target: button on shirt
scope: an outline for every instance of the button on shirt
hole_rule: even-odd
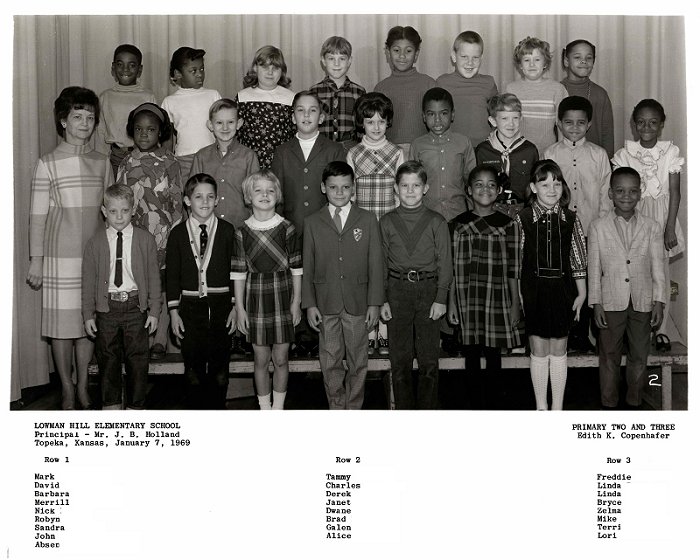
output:
[[[106,230],[110,254],[109,286],[108,290],[110,293],[123,292],[130,292],[138,289],[132,273],[131,262],[131,251],[133,235],[133,225],[129,224],[122,231],[122,284],[118,288],[114,283],[116,265],[117,243],[117,230],[110,226]]]

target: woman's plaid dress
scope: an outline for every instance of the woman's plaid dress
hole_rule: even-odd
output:
[[[276,214],[274,218],[265,222],[260,222],[251,215],[235,233],[235,244],[232,268],[234,280],[242,274],[247,274],[246,283],[245,308],[248,314],[249,323],[248,342],[257,345],[266,345],[290,342],[294,340],[294,327],[291,313],[292,285],[292,274],[300,274],[302,270],[301,247],[294,225],[287,220]]]
[[[483,218],[468,210],[451,221],[453,247],[454,277],[460,321],[462,343],[466,345],[479,344],[496,348],[512,348],[521,344],[522,331],[512,327],[510,313],[511,297],[508,286],[508,278],[517,279],[519,275],[520,260],[519,253],[519,232],[517,224],[509,217],[499,212]]]
[[[358,207],[375,213],[378,219],[398,206],[394,189],[396,172],[402,157],[402,152],[399,147],[387,141],[380,149],[372,149],[361,142],[351,148],[348,152],[348,161],[354,169],[356,178],[356,202]]]

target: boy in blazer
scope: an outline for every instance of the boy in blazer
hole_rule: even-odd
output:
[[[120,409],[122,397],[121,356],[124,356],[128,381],[126,408],[145,409],[148,368],[149,337],[157,328],[161,302],[160,276],[155,239],[150,233],[131,224],[134,207],[134,196],[131,188],[124,185],[112,185],[106,189],[102,208],[108,227],[91,238],[86,244],[82,266],[82,309],[86,332],[91,337],[96,337],[95,351],[101,378],[103,409]]]
[[[374,214],[359,208],[350,202],[354,192],[354,171],[345,161],[334,161],[327,166],[322,175],[321,190],[327,197],[329,203],[304,221],[303,258],[305,273],[302,283],[302,307],[307,309],[308,324],[319,333],[319,358],[330,409],[362,409],[368,361],[368,334],[377,324],[380,306],[384,303],[383,258],[378,222]],[[345,356],[348,364],[347,375],[342,361]]]
[[[640,177],[636,170],[629,167],[621,167],[612,172],[609,193],[615,208],[604,216],[593,221],[589,227],[588,256],[589,306],[593,307],[594,320],[600,331],[599,338],[601,402],[604,408],[615,408],[618,403],[622,342],[624,331],[628,333],[629,351],[626,369],[627,389],[626,402],[629,407],[639,407],[641,401],[652,330],[661,324],[666,303],[663,236],[660,224],[654,219],[641,214],[635,208],[641,196]]]

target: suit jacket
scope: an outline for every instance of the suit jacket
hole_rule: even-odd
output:
[[[616,214],[614,210],[592,222],[589,228],[588,245],[588,302],[591,307],[595,304],[601,304],[606,311],[624,311],[628,306],[631,298],[634,310],[638,312],[651,312],[654,301],[666,303],[666,281],[664,269],[664,256],[663,237],[660,224],[655,220],[636,211],[637,224],[633,238],[630,243],[630,249],[626,250],[614,222]]]
[[[270,169],[279,178],[284,199],[281,214],[294,224],[300,235],[303,231],[304,219],[327,204],[326,196],[320,191],[320,186],[324,169],[331,161],[346,161],[346,156],[342,145],[319,134],[306,161],[299,142],[296,137],[279,146],[275,150]]]
[[[347,219],[340,235],[331,216],[327,205],[307,218],[304,223],[303,250],[304,273],[302,281],[302,308],[317,307],[322,315],[337,314],[344,309],[351,315],[364,315],[369,305],[381,306],[385,302],[383,254],[378,222],[374,213],[359,208],[353,203]]]
[[[97,312],[109,312],[109,281],[110,253],[106,229],[100,231],[87,242],[84,252],[82,267],[82,306],[83,320],[95,319]],[[131,265],[132,273],[138,289],[139,307],[142,312],[148,310],[150,316],[158,318],[161,306],[161,286],[156,243],[152,234],[134,225],[131,249]]]

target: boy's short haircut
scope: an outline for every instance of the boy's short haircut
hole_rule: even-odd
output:
[[[277,177],[273,172],[268,169],[263,169],[248,175],[243,181],[242,186],[244,201],[245,205],[250,206],[252,202],[252,191],[257,181],[262,179],[271,181],[275,187],[278,199],[277,200],[277,204],[283,203],[283,196],[279,179]]]
[[[97,96],[92,90],[78,86],[70,86],[63,89],[54,103],[54,118],[56,130],[59,136],[63,137],[65,133],[61,120],[66,120],[71,110],[87,110],[93,112],[94,116],[94,125],[96,129],[100,121],[100,113],[99,100]]]
[[[488,112],[490,116],[495,118],[497,113],[502,111],[507,112],[515,112],[522,113],[522,105],[517,96],[511,93],[500,93],[492,96],[488,101]]]
[[[224,109],[228,109],[235,110],[238,116],[238,106],[237,102],[228,98],[221,98],[212,104],[209,110],[209,120],[212,121],[216,113]]]
[[[394,42],[404,39],[412,43],[416,50],[420,50],[420,47],[422,40],[418,32],[413,27],[409,26],[404,27],[402,26],[396,26],[389,30],[385,45],[386,49],[390,49]]]
[[[215,193],[218,197],[218,188],[216,180],[210,175],[205,173],[199,173],[190,177],[186,183],[184,189],[183,196],[190,198],[195,189],[198,184],[202,183],[206,183],[212,185]]]
[[[397,185],[398,185],[403,175],[412,174],[417,174],[420,178],[423,183],[427,185],[427,173],[425,169],[421,163],[417,161],[413,160],[408,160],[399,166],[395,176],[395,181]]]
[[[586,113],[588,121],[592,121],[593,110],[592,105],[589,100],[580,96],[570,96],[565,98],[560,102],[558,110],[558,119],[562,120],[566,111],[582,111]]]
[[[326,166],[322,174],[322,181],[324,184],[329,177],[341,177],[350,176],[352,182],[354,183],[355,179],[355,175],[352,167],[345,161],[333,161]]]
[[[337,36],[332,36],[325,40],[321,48],[321,58],[325,57],[326,54],[335,54],[344,55],[350,57],[352,56],[352,47],[349,41],[343,37]]]
[[[170,78],[175,78],[174,72],[176,70],[181,72],[183,67],[187,63],[204,57],[206,53],[203,49],[198,49],[184,46],[179,48],[173,53],[170,64]]]
[[[129,186],[122,184],[115,183],[105,189],[103,197],[103,204],[106,208],[108,200],[127,200],[133,208],[134,202],[134,196],[133,189]]]
[[[432,101],[436,101],[438,102],[442,101],[447,102],[450,107],[450,110],[454,111],[454,104],[452,95],[446,90],[439,87],[435,87],[428,90],[424,95],[422,101],[422,111],[425,112],[427,104]]]
[[[152,114],[161,122],[158,140],[161,144],[169,140],[172,134],[172,125],[166,111],[165,111],[156,104],[148,102],[140,105],[130,112],[128,118],[126,128],[127,135],[133,139],[134,137],[134,123],[136,115],[142,112],[148,112]]]
[[[551,68],[552,56],[550,46],[548,42],[539,39],[535,37],[529,37],[529,36],[522,40],[521,40],[514,50],[513,62],[516,68],[521,74],[520,66],[523,56],[531,54],[536,49],[540,50],[545,59],[545,69]]]
[[[483,51],[484,43],[482,38],[477,32],[473,31],[464,31],[457,36],[453,44],[453,51],[456,53],[462,43],[477,44],[481,46]]]
[[[561,207],[567,208],[571,199],[571,192],[565,180],[560,167],[554,160],[548,159],[544,159],[535,162],[531,168],[530,183],[536,183],[545,180],[551,174],[554,179],[562,184],[562,195],[559,201]],[[527,190],[530,194],[529,199],[530,204],[536,198],[536,194],[530,190],[529,185]]]
[[[359,97],[355,104],[353,111],[356,128],[360,131],[364,131],[364,119],[367,118],[371,119],[374,115],[378,113],[382,119],[385,119],[387,123],[387,128],[391,128],[394,114],[393,105],[390,99],[383,94],[376,92],[370,92]]]
[[[115,61],[118,55],[123,52],[129,53],[134,55],[137,59],[139,66],[142,64],[142,53],[136,46],[129,44],[122,44],[115,49],[113,57],[113,61]]]
[[[499,172],[496,168],[489,164],[480,164],[473,168],[469,173],[467,181],[467,185],[470,187],[476,176],[480,173],[487,172],[492,173],[497,183],[498,181]]]
[[[615,180],[617,177],[628,176],[633,177],[637,180],[637,184],[641,186],[641,178],[638,172],[634,168],[630,167],[622,166],[617,168],[612,171],[610,179],[610,188],[612,189],[614,185]]]
[[[300,98],[305,97],[310,97],[316,100],[322,113],[323,111],[323,105],[317,93],[307,90],[301,91],[295,94],[292,104],[292,110],[294,110]]]

